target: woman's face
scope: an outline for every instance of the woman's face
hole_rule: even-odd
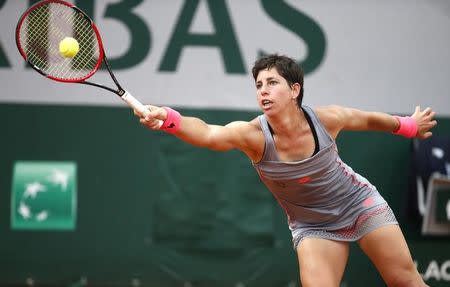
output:
[[[276,68],[270,68],[272,69],[261,70],[258,75],[255,83],[256,87],[257,100],[260,107],[265,114],[277,113],[283,110],[286,105],[295,103],[294,99],[298,96],[298,91],[296,92],[281,75],[277,72]]]

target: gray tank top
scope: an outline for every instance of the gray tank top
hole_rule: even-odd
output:
[[[351,226],[360,214],[381,204],[386,203],[372,184],[366,179],[355,172],[339,158],[335,142],[322,125],[313,110],[307,106],[302,106],[303,110],[310,119],[311,130],[315,130],[317,143],[319,150],[314,155],[304,160],[292,162],[284,162],[279,160],[271,131],[264,115],[260,115],[259,119],[265,139],[265,147],[262,159],[258,162],[253,164],[263,182],[268,188],[286,212],[290,229],[306,228],[335,230]]]

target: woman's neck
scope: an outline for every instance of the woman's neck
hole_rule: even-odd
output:
[[[293,135],[293,131],[301,131],[300,127],[308,124],[303,110],[298,108],[296,105],[291,108],[287,109],[282,113],[275,116],[267,117],[267,121],[268,121],[272,129],[274,134],[286,136]]]

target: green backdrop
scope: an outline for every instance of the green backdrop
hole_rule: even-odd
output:
[[[72,286],[78,281],[92,286],[193,286],[218,287],[222,286],[245,287],[250,286],[289,287],[298,286],[298,269],[296,256],[291,246],[285,215],[259,180],[248,159],[237,151],[219,153],[192,147],[167,134],[147,130],[141,126],[128,108],[27,105],[1,104],[0,109],[1,137],[0,146],[0,286],[23,285],[32,281],[38,286],[51,285]],[[407,220],[401,211],[407,190],[410,155],[410,140],[382,133],[343,133],[337,141],[342,159],[372,182],[391,205],[401,223],[421,273],[425,273],[430,262],[436,262],[442,274],[450,274],[450,269],[442,264],[450,260],[449,238],[424,238],[419,235],[418,227]],[[10,218],[11,184],[13,166],[16,161],[68,161],[77,163],[78,189],[76,227],[74,231],[19,231],[11,229]],[[357,246],[353,244],[342,286],[384,286],[375,269]],[[198,116],[211,123],[223,124],[233,120],[251,120],[257,113],[217,110],[195,110],[179,109],[183,114]],[[450,119],[440,119],[434,134],[450,134]],[[432,286],[448,286],[450,281],[431,279],[426,282]]]

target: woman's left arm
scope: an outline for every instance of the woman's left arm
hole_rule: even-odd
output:
[[[316,112],[323,124],[335,139],[341,130],[358,131],[383,131],[398,134],[409,137],[417,137],[423,139],[430,137],[432,134],[431,129],[438,123],[434,118],[435,112],[429,107],[422,111],[417,105],[414,113],[409,117],[400,117],[381,112],[365,111],[347,107],[333,105],[317,108]]]

